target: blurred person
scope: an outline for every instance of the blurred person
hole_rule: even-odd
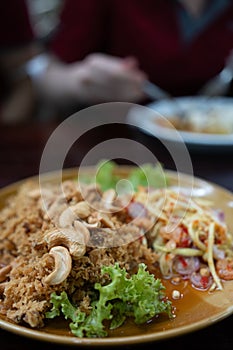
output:
[[[30,78],[24,68],[26,63],[33,57],[37,55],[40,51],[39,46],[35,43],[35,39],[30,20],[27,5],[24,0],[15,0],[13,1],[1,1],[0,4],[0,122],[8,124],[16,123],[31,118],[35,107],[35,95]]]
[[[147,78],[175,96],[196,94],[202,86],[222,69],[233,48],[233,2],[229,0],[129,0],[122,1],[115,0],[66,0],[63,9],[60,20],[60,24],[50,44],[50,49],[46,64],[37,76],[37,84],[41,92],[47,99],[56,103],[72,103],[78,106],[110,101],[141,102],[146,100],[143,91],[143,85]]]

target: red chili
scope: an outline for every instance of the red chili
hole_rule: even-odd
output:
[[[209,278],[206,276],[202,276],[200,281],[202,286],[203,286],[204,289],[207,288],[209,282]]]
[[[191,242],[191,240],[188,234],[188,231],[186,227],[184,226],[182,226],[182,231],[181,238],[179,243],[179,247],[181,247],[186,248],[190,246]]]
[[[189,247],[190,243],[190,239],[187,237],[183,238],[182,238],[180,242],[179,246],[185,248]]]
[[[188,264],[185,259],[181,256],[179,256],[179,260],[183,266],[184,268],[188,266]]]

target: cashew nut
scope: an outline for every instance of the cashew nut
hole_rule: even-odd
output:
[[[87,222],[83,221],[82,220],[83,225],[90,229],[97,228],[101,226],[101,223],[98,221],[96,221],[92,223]]]
[[[73,223],[76,218],[77,220],[77,217],[73,211],[72,211],[71,207],[66,208],[61,214],[59,218],[59,226],[63,228],[63,227],[67,227],[72,226]]]
[[[68,250],[64,247],[60,246],[52,247],[49,253],[54,258],[55,262],[55,268],[53,272],[48,275],[45,279],[45,283],[47,283],[51,285],[56,285],[61,283],[67,278],[70,273],[72,266],[72,260]]]
[[[80,219],[84,219],[88,217],[91,213],[89,205],[84,201],[81,201],[76,204],[72,206],[69,207],[62,212],[59,218],[59,226],[62,227],[67,227],[72,225],[74,221],[75,220]]]
[[[115,226],[114,223],[110,220],[109,216],[103,213],[98,213],[97,217],[100,223],[101,222],[105,227],[112,228],[112,229],[116,227]]]
[[[104,192],[102,196],[102,200],[104,201],[104,206],[106,209],[110,209],[112,207],[113,201],[114,201],[116,197],[116,193],[114,189],[109,189]]]
[[[88,226],[86,226],[80,221],[76,220],[74,223],[74,227],[77,233],[78,232],[80,237],[80,235],[81,235],[83,239],[83,243],[86,244],[88,243],[90,237],[90,233],[87,227]]]
[[[84,255],[86,251],[86,245],[88,241],[90,236],[89,231],[80,221],[74,221],[74,227],[64,228],[60,230],[55,229],[47,233],[45,237],[45,240],[49,248],[60,245],[67,247],[70,253],[74,259],[77,259]]]
[[[73,206],[72,205],[72,209],[77,216],[81,219],[84,219],[88,217],[91,213],[90,207],[89,206],[87,202],[85,201],[81,201],[79,202]]]
[[[48,217],[49,218],[56,222],[59,220],[60,214],[61,213],[65,210],[63,209],[66,208],[66,203],[64,199],[59,197],[53,202],[52,203],[47,209],[45,205],[45,211]]]

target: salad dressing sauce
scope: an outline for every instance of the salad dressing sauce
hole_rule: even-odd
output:
[[[128,319],[124,324],[124,325],[114,330],[109,330],[109,337],[122,337],[143,335],[157,332],[161,332],[176,328],[178,326],[183,326],[192,324],[201,320],[208,314],[213,314],[217,311],[217,307],[205,301],[205,297],[208,297],[209,293],[205,291],[199,291],[195,289],[185,281],[181,281],[179,285],[172,284],[170,280],[161,280],[166,289],[165,291],[169,300],[171,300],[174,307],[174,313],[175,317],[173,319],[169,319],[166,315],[160,315],[144,324],[139,325],[135,324],[133,319]],[[64,318],[59,318],[59,317],[54,320],[49,320],[43,328],[42,331],[47,333],[60,335],[63,336],[72,336],[68,326],[69,322],[64,320]],[[178,299],[172,299],[172,294],[173,290],[178,290],[182,296]]]

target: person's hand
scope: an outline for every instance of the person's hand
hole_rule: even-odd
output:
[[[81,102],[88,103],[96,103],[112,101],[116,101],[139,102],[144,96],[142,90],[142,86],[146,79],[146,75],[138,67],[138,63],[135,59],[130,57],[123,59],[101,54],[91,54],[85,58],[82,62],[69,65],[66,76],[66,83],[63,79],[64,86],[66,86],[66,93]]]

